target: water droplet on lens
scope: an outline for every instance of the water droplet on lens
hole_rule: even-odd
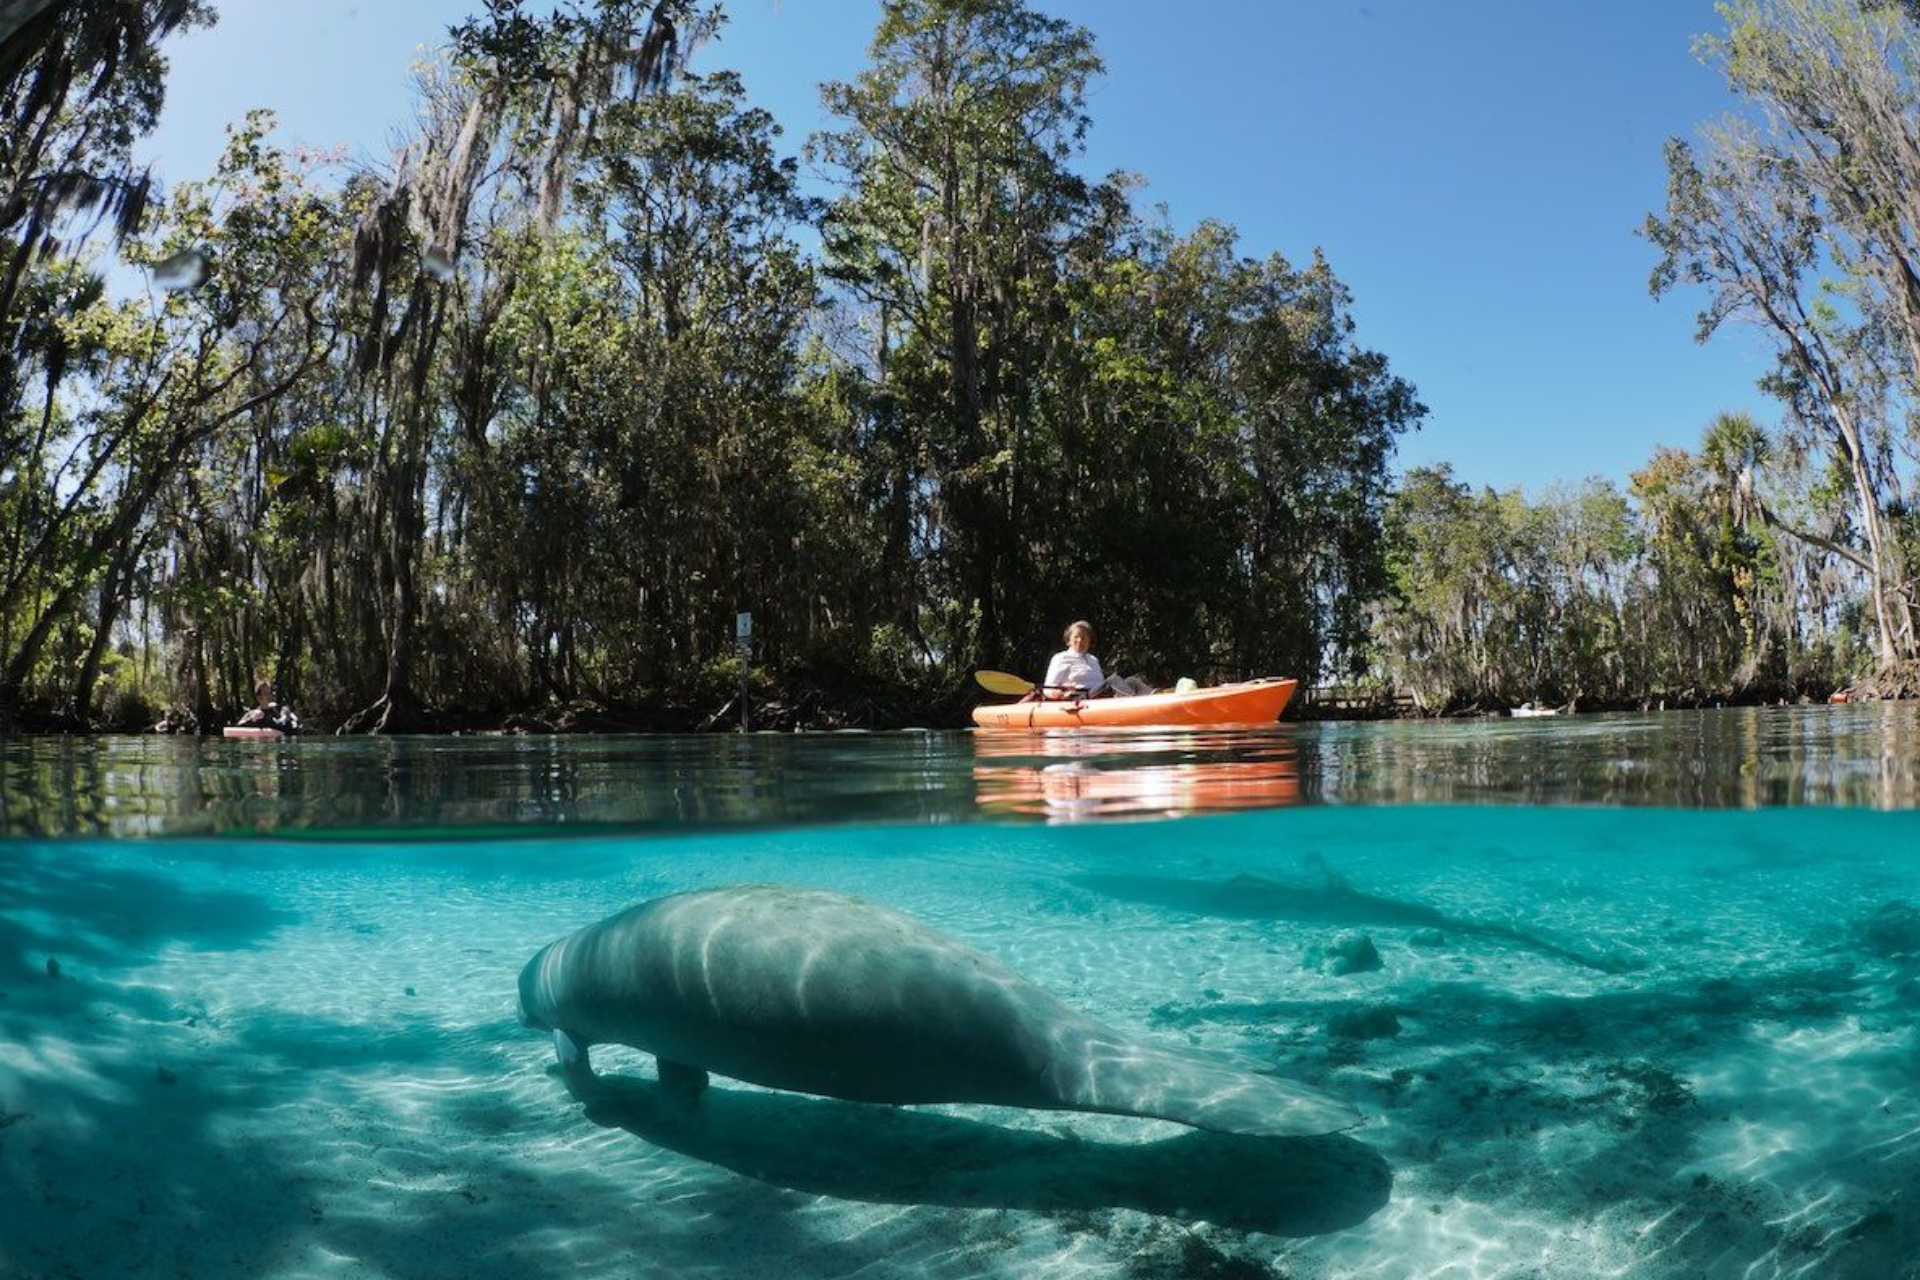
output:
[[[211,275],[211,265],[205,253],[201,249],[191,247],[179,251],[156,263],[152,270],[153,279],[161,288],[170,292],[190,291],[203,285]]]

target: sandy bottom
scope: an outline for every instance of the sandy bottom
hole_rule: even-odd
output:
[[[1091,829],[972,827],[821,829],[688,838],[400,846],[188,843],[0,844],[0,1275],[23,1280],[514,1277],[1294,1277],[1705,1277],[1909,1280],[1920,1262],[1920,815],[1793,811],[1731,814],[1545,809],[1322,809]],[[895,1109],[771,1092],[719,1079],[694,1115],[661,1097],[644,1054],[597,1050],[607,1094],[586,1107],[561,1086],[547,1041],[514,1018],[516,971],[542,943],[631,903],[690,887],[775,880],[856,893],[917,915],[1126,1033],[1314,1083],[1370,1116],[1352,1136],[1292,1142],[1205,1134],[1162,1121],[963,1106]]]

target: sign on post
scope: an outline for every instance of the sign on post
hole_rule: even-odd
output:
[[[736,614],[736,627],[735,640],[740,670],[740,681],[739,700],[742,733],[750,732],[750,717],[748,695],[748,667],[752,645],[752,615],[750,611],[742,611]]]

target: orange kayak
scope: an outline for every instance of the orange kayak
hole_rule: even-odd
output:
[[[1024,730],[1088,727],[1196,727],[1265,726],[1275,722],[1297,686],[1295,679],[1267,678],[1243,683],[1139,696],[1021,702],[976,707],[971,715],[979,728]]]

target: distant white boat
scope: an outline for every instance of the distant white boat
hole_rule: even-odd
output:
[[[1538,706],[1530,701],[1510,710],[1510,716],[1517,718],[1528,718],[1560,715],[1560,708]]]

